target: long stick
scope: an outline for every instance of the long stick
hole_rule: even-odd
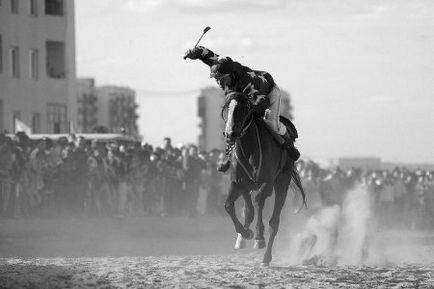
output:
[[[195,49],[203,37],[211,28],[208,26],[203,30],[203,33],[202,34],[194,46]]]
[[[195,49],[203,37],[211,28],[208,26],[203,30],[203,32],[198,40],[194,46]],[[188,56],[184,56],[184,59],[188,58],[186,57]]]

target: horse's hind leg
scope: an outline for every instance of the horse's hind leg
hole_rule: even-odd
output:
[[[279,228],[280,220],[280,215],[286,199],[289,183],[290,177],[285,174],[279,177],[275,185],[275,200],[273,212],[269,222],[270,228],[270,233],[269,240],[267,246],[266,252],[265,252],[263,260],[262,265],[268,266],[272,259],[272,250],[273,244]]]
[[[259,190],[256,196],[255,197],[255,203],[257,215],[256,231],[254,247],[256,249],[260,249],[265,248],[264,228],[263,219],[263,211],[265,203],[265,201],[272,193],[272,191],[273,187],[268,183],[264,183]]]
[[[235,227],[235,231],[240,234],[245,238],[249,238],[251,234],[249,230],[244,228],[244,227],[240,222],[237,217],[235,211],[235,202],[239,197],[240,195],[246,193],[244,192],[248,192],[248,189],[239,184],[233,182],[230,184],[229,193],[225,203],[225,209],[231,218]]]

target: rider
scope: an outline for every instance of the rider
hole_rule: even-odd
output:
[[[253,106],[253,110],[260,115],[264,115],[264,120],[272,130],[283,137],[284,141],[283,145],[289,150],[290,155],[293,160],[297,160],[300,154],[293,144],[294,140],[287,132],[286,127],[280,123],[279,117],[280,115],[280,106],[281,94],[271,75],[267,72],[253,70],[248,67],[244,66],[228,57],[224,57],[220,58],[216,53],[202,46],[198,46],[187,51],[185,57],[192,59],[199,59],[211,68],[210,78],[215,78],[220,88],[224,91],[226,95],[232,92],[238,92],[247,95]],[[228,159],[219,167],[219,171],[226,171],[230,165],[230,158],[226,158]]]

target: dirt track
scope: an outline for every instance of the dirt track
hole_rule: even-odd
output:
[[[432,235],[417,234],[412,237],[412,244],[418,243],[417,250],[411,251],[409,261],[392,264],[386,262],[380,266],[371,267],[331,266],[290,266],[283,252],[287,243],[286,233],[283,229],[277,242],[275,258],[270,268],[259,267],[263,251],[255,251],[248,249],[240,252],[232,249],[235,236],[228,220],[223,218],[189,220],[185,219],[176,219],[146,218],[144,219],[122,220],[114,219],[100,220],[0,221],[0,255],[0,288],[182,288],[350,288],[434,288],[434,239]]]
[[[1,260],[0,271],[0,288],[148,288],[207,288],[211,287],[242,288],[322,288],[338,287],[345,288],[351,287],[358,288],[432,288],[434,284],[434,266],[409,265],[384,268],[358,267],[340,267],[336,268],[309,266],[273,266],[269,268],[261,268],[256,265],[260,259],[256,254],[236,254],[232,255],[178,257],[114,258],[87,258],[17,259]]]

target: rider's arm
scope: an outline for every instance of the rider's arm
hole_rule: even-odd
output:
[[[198,52],[198,59],[199,59],[206,64],[206,65],[211,66],[217,63],[219,57],[220,56],[207,48],[202,46],[199,46],[194,49],[197,54]]]

